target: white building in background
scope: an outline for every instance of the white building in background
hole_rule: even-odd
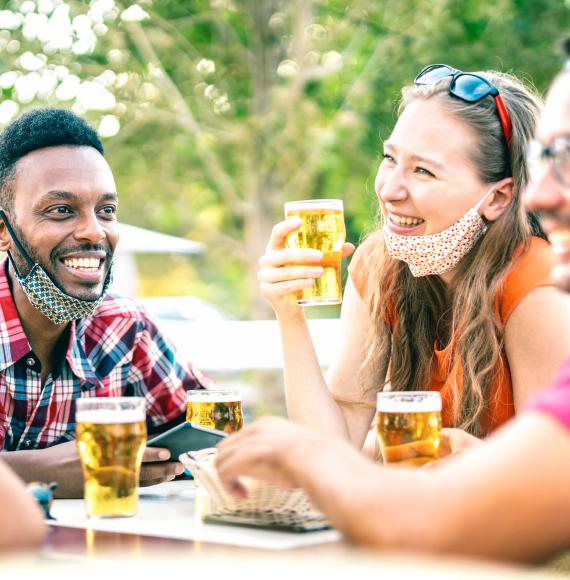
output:
[[[212,304],[192,296],[178,297],[163,296],[140,300],[156,320],[162,330],[173,342],[181,354],[200,368],[211,373],[229,373],[257,369],[269,370],[282,368],[283,361],[279,329],[276,320],[244,321],[233,319]],[[114,281],[111,290],[126,296],[137,297],[138,276],[135,255],[139,253],[180,253],[190,255],[199,255],[205,251],[205,244],[125,224],[119,224],[120,240],[115,253]],[[333,362],[338,345],[339,319],[309,319],[309,328],[314,340],[318,358],[325,369]]]
[[[140,253],[179,253],[191,255],[197,255],[205,252],[205,244],[170,235],[122,223],[118,223],[120,239],[114,255],[115,268],[111,290],[124,296],[136,297],[138,288],[138,275],[135,254]]]

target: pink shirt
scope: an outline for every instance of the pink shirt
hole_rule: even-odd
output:
[[[535,411],[544,412],[550,415],[561,423],[565,427],[570,431],[570,359],[568,359],[563,366],[553,384],[533,398],[525,407],[524,411]]]

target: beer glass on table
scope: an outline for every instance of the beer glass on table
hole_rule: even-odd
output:
[[[146,442],[146,407],[144,397],[103,397],[101,398],[81,398],[76,401],[76,437],[84,478],[84,491],[86,515],[97,517],[117,517],[132,516],[136,514],[138,505],[138,487],[142,460]]]
[[[411,391],[413,392],[382,392],[377,394],[377,431],[384,463],[400,466],[418,467],[437,459],[441,436],[441,412],[442,404],[440,392]]]
[[[298,303],[304,306],[341,304],[342,300],[341,263],[343,247],[346,236],[343,213],[343,204],[342,200],[326,199],[309,200],[288,202],[284,205],[286,218],[299,217],[302,221],[300,228],[289,235],[287,241],[287,248],[317,249],[323,252],[323,259],[318,265],[322,266],[324,270],[323,274],[315,280],[313,285],[302,290],[299,294]]]
[[[187,410],[186,421],[192,423],[230,433],[238,431],[243,427],[242,400],[241,394],[236,389],[227,389],[223,390],[215,389],[209,389],[207,390],[191,390],[187,392]]]

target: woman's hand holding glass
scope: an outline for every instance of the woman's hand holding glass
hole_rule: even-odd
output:
[[[484,440],[478,438],[461,429],[455,428],[443,428],[438,453],[438,459],[449,457],[480,446],[485,444]]]
[[[287,248],[287,239],[289,235],[299,229],[302,224],[302,220],[298,218],[290,218],[275,225],[265,253],[259,260],[260,267],[258,277],[262,293],[272,306],[277,316],[298,315],[303,308],[297,303],[299,292],[313,285],[315,280],[323,274],[323,268],[320,264],[323,258],[323,254],[320,250],[293,248]],[[354,250],[354,244],[344,243],[342,255],[343,259],[351,255]]]

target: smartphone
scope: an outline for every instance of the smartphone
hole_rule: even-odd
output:
[[[187,422],[176,426],[171,429],[152,438],[147,441],[147,446],[152,447],[160,447],[168,449],[171,453],[171,460],[178,460],[179,455],[188,451],[195,451],[207,448],[213,447],[227,436],[225,432],[205,427]]]

